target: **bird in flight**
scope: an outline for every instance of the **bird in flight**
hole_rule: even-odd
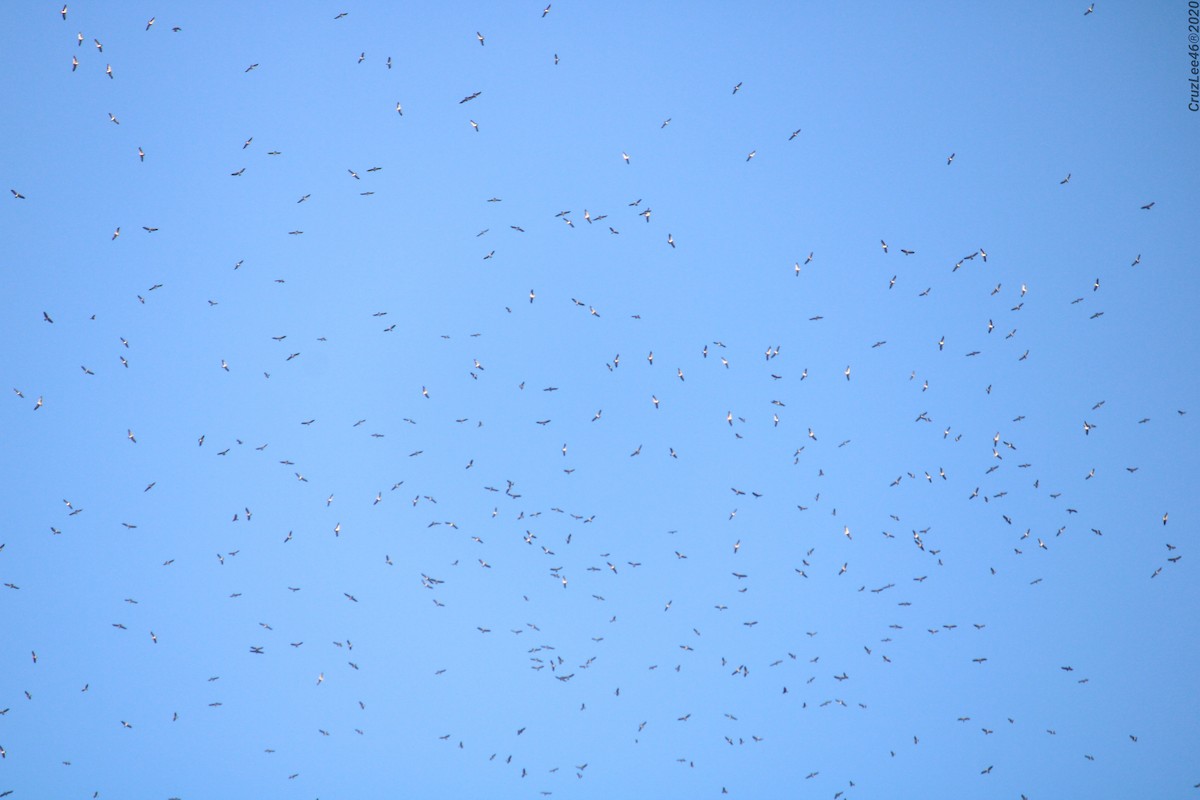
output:
[[[485,42],[485,38],[483,34],[477,31],[476,36],[481,46],[484,46]]]

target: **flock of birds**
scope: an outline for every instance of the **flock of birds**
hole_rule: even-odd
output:
[[[288,621],[246,623],[242,612],[228,611],[238,644],[222,643],[219,659],[228,669],[204,680],[205,698],[189,707],[161,707],[153,718],[116,715],[106,722],[132,736],[150,727],[160,739],[206,711],[256,703],[252,689],[235,700],[214,693],[220,678],[258,668],[245,662],[266,661],[287,678],[289,697],[303,706],[318,707],[336,686],[360,686],[358,673],[393,670],[384,646],[389,619],[412,597],[379,589],[380,580],[408,586],[422,605],[399,611],[421,619],[417,649],[436,646],[452,652],[476,647],[495,663],[529,671],[531,682],[507,685],[530,706],[542,705],[574,714],[570,737],[580,755],[569,762],[547,762],[521,744],[540,734],[519,708],[497,700],[482,700],[478,713],[496,725],[444,731],[436,718],[415,721],[416,733],[432,746],[450,748],[474,767],[495,766],[501,793],[580,796],[597,770],[607,770],[609,781],[637,781],[610,758],[589,755],[589,713],[631,720],[625,738],[635,744],[691,742],[667,760],[680,769],[703,769],[715,746],[747,751],[770,745],[773,736],[789,741],[784,750],[805,750],[803,720],[824,710],[873,714],[873,693],[854,688],[859,681],[889,683],[889,670],[902,668],[905,657],[931,642],[970,637],[971,656],[954,663],[932,661],[944,673],[926,676],[935,682],[958,670],[986,670],[997,662],[988,619],[962,619],[952,608],[929,609],[917,598],[969,559],[964,553],[975,546],[925,521],[937,515],[930,509],[952,493],[989,529],[1003,531],[1005,556],[990,563],[981,577],[999,581],[1041,552],[1078,547],[1077,537],[1113,538],[1076,498],[1084,482],[1106,477],[1093,468],[1081,475],[1040,474],[1029,451],[1038,449],[1023,433],[1024,412],[1003,421],[1003,429],[984,436],[959,424],[950,410],[933,399],[942,387],[914,368],[897,381],[923,408],[900,412],[921,439],[921,456],[883,451],[866,462],[846,462],[842,456],[871,435],[835,415],[827,426],[805,416],[804,408],[814,402],[808,392],[834,397],[833,405],[850,401],[865,373],[869,392],[879,391],[880,361],[809,370],[791,341],[771,342],[764,350],[750,346],[733,331],[694,345],[669,340],[644,343],[634,331],[655,316],[656,308],[613,310],[544,286],[495,302],[497,315],[476,329],[410,341],[408,347],[456,350],[456,377],[405,375],[397,419],[329,418],[329,406],[314,400],[318,409],[268,426],[283,440],[266,441],[267,432],[189,432],[186,447],[152,418],[121,422],[120,447],[152,449],[158,467],[149,478],[120,475],[121,483],[138,482],[119,502],[132,509],[162,493],[164,485],[192,480],[194,474],[228,487],[231,480],[246,499],[219,512],[236,533],[203,538],[204,544],[237,536],[238,547],[224,547],[201,563],[194,547],[171,541],[165,529],[144,549],[155,553],[153,567],[142,557],[145,571],[190,569],[214,577],[205,591],[213,603],[241,603],[257,596]],[[29,681],[53,659],[64,661],[77,657],[27,634],[6,641],[0,700],[0,798],[17,793],[4,785],[5,771],[18,761],[47,765],[51,756],[26,746],[23,727],[38,708],[42,693],[53,695],[56,704],[68,704],[63,685],[47,686],[37,693],[21,687],[17,680]],[[1005,279],[980,298],[976,326],[963,347],[942,332],[921,345],[931,358],[983,360],[999,351],[1007,361],[1025,364],[1038,344],[1019,345],[1017,320],[1038,289],[1029,281]],[[270,336],[274,354],[263,359],[254,348],[210,355],[210,372],[196,385],[202,394],[211,381],[250,375],[257,386],[244,401],[268,409],[273,385],[283,379],[291,387],[304,386],[305,365],[314,352],[341,346],[334,335],[307,336],[283,330]],[[566,351],[548,357],[569,365],[574,378],[544,383],[523,376],[549,374],[519,349],[521,338],[504,330],[552,304],[577,315],[566,324],[599,326],[561,334],[606,347],[609,342],[638,342],[644,351],[615,353],[592,364],[577,364]],[[63,395],[90,392],[90,381],[118,381],[141,368],[138,340],[131,335],[112,338],[110,364],[81,364],[72,385],[13,387],[8,425],[31,425],[25,414],[36,413],[40,425],[70,404]],[[189,635],[182,602],[133,596],[118,598],[123,615],[105,626],[123,650],[166,649]],[[214,297],[160,300],[169,281],[157,281],[124,307],[68,317],[50,301],[23,325],[17,341],[24,347],[67,328],[70,336],[89,337],[112,319],[125,324],[152,302],[191,303],[214,313],[223,301]],[[38,574],[18,565],[34,539],[47,536],[69,540],[108,532],[89,524],[84,505],[74,496],[65,498],[42,530],[10,530],[8,546],[0,542],[0,575]],[[652,208],[639,197],[611,215],[582,208],[545,213],[545,220],[517,220],[507,226],[515,235],[536,235],[550,225],[589,228],[616,238],[627,225],[653,231]],[[990,741],[1017,729],[1028,736],[1030,724],[1019,716],[965,711],[951,719],[920,722],[920,730],[890,731],[891,743],[876,754],[880,760],[903,759],[929,728],[969,731]],[[673,500],[691,497],[704,532],[613,530],[607,519],[630,520],[621,493],[628,491],[642,503],[660,492]],[[1108,417],[1103,398],[1090,403],[1073,432],[1085,444],[1099,446],[1109,428],[1135,432],[1147,425],[1176,425],[1180,437],[1187,435],[1187,409],[1158,406],[1149,415],[1127,420]],[[280,739],[388,736],[389,722],[369,713],[388,700],[338,694],[336,720],[348,709],[362,722],[322,722],[306,732],[281,732]],[[798,753],[785,766],[775,761],[757,762],[764,773],[802,771],[802,784],[821,787],[834,800],[852,797],[865,785],[879,797],[887,793],[880,780],[865,784],[861,774],[878,775],[876,769],[798,768],[807,761]],[[372,473],[376,482],[350,498],[307,440],[323,427],[340,431],[329,435],[361,459],[347,471]],[[661,478],[661,468],[691,460],[719,475],[747,474],[753,482],[783,466],[798,476],[769,486],[740,482],[715,494],[714,483],[692,488]],[[64,38],[71,73],[100,70],[111,81],[123,80],[121,53],[106,50],[102,39],[80,31]],[[1172,534],[1169,509],[1143,513],[1141,535],[1156,537],[1162,555],[1143,576],[1157,586],[1183,561],[1184,547]],[[870,248],[883,265],[901,261],[889,279],[868,290],[890,298],[905,290],[906,264],[918,261],[916,245],[882,239]],[[317,564],[301,565],[290,552],[303,547],[303,560],[354,565],[354,572],[328,579],[338,585],[310,589],[299,580],[278,582],[263,565],[275,558],[308,576],[323,574]],[[1013,275],[1003,252],[979,246],[940,266],[948,280],[993,269]],[[848,463],[886,464],[895,474],[879,485],[860,485],[852,492],[822,489],[827,474],[846,473]],[[303,786],[308,760],[269,740],[260,748],[278,780],[289,786]],[[322,632],[332,627],[365,632],[322,643],[304,629],[303,612],[288,611],[288,603],[321,591]],[[359,318],[365,338],[349,347],[371,351],[399,338],[395,313],[379,309]],[[760,592],[783,604],[803,602],[812,606],[812,631],[783,623],[789,615],[752,601]],[[351,182],[360,197],[371,197],[385,190],[376,179],[385,166],[347,168],[342,180]],[[423,670],[419,690],[437,694],[463,665],[439,660]],[[814,251],[778,270],[780,293],[822,266]],[[718,404],[728,395],[719,382],[739,372],[758,408]],[[739,680],[754,688],[749,695],[741,686],[724,699],[686,690],[690,682],[706,686],[714,675],[717,681]],[[1102,292],[1098,277],[1071,305],[1088,303],[1082,324],[1097,323],[1106,311],[1090,299]],[[117,682],[91,677],[71,689],[86,700],[106,692],[119,697]],[[839,640],[823,646],[829,635],[818,623],[823,613],[832,625],[852,625],[859,640],[851,648]],[[1081,666],[1062,664],[1053,669],[1073,690],[1086,688],[1092,676]],[[868,623],[821,605],[820,596],[830,604],[869,603],[876,612]],[[5,591],[23,595],[48,591],[43,582],[4,577]],[[1001,386],[970,375],[957,390],[988,397]],[[985,780],[1004,769],[1004,762],[989,755],[968,770]],[[682,255],[687,245],[668,230],[654,233],[658,248]],[[217,594],[216,586],[228,586],[223,576],[248,559],[258,559],[256,569],[237,572],[237,590]],[[785,545],[767,542],[769,531],[799,527],[810,533]],[[712,794],[738,794],[738,774],[713,779]],[[11,188],[13,202],[39,204],[38,185]],[[662,463],[632,481],[621,474],[629,465],[652,459]],[[148,526],[131,511],[118,528],[132,535],[144,533]],[[871,338],[855,345],[860,353],[888,352],[888,340]],[[228,146],[230,153],[251,153],[260,146],[251,135]],[[782,486],[805,487],[767,512],[758,510],[776,501]],[[701,745],[679,732],[698,725],[711,725]],[[803,129],[786,126],[779,139],[798,148]],[[467,106],[484,94],[477,91],[447,99],[447,106]],[[894,504],[895,514],[855,514],[854,504],[876,508]],[[480,30],[464,37],[491,52],[497,45]],[[653,694],[676,698],[677,712],[661,712]],[[671,442],[654,432],[659,420],[674,420]],[[612,158],[615,169],[636,168],[629,151]],[[782,722],[757,710],[767,700],[791,722]],[[483,246],[479,258],[491,269],[498,248]],[[395,115],[408,125],[415,115],[395,100]],[[145,164],[157,154],[138,145],[135,164]],[[1154,212],[1154,201],[1130,204],[1133,214]],[[481,114],[466,121],[474,132],[487,135]],[[900,492],[941,491],[941,495],[901,499]],[[403,538],[388,546],[387,526],[404,530]],[[226,179],[249,180],[246,166],[237,166]],[[289,204],[310,203],[313,192],[280,200]],[[18,645],[28,666],[20,670],[10,657]],[[154,223],[140,226],[147,236],[167,237]],[[1131,747],[1147,734],[1132,730],[1122,735]],[[1141,268],[1142,255],[1132,246],[1129,269]],[[639,695],[652,712],[624,707]],[[961,170],[956,151],[945,156],[945,167]],[[285,161],[286,142],[265,156]],[[579,386],[603,386],[598,402]],[[406,443],[384,455],[365,447],[391,447],[398,440]],[[818,327],[826,317],[816,313],[800,323]],[[118,242],[127,224],[115,226],[107,242]],[[295,226],[278,234],[301,238],[307,230]],[[356,391],[375,392],[373,379],[364,378]],[[345,24],[349,11],[331,16],[326,24]],[[159,35],[154,16],[145,21],[144,32]],[[618,445],[624,423],[636,438]],[[487,225],[464,239],[483,239],[491,232]],[[171,35],[187,36],[186,25],[168,26]],[[491,195],[480,206],[496,207],[504,198]],[[1132,479],[1141,467],[1130,463],[1122,477]],[[930,303],[932,287],[912,294]],[[1041,585],[1042,576],[1021,581],[1027,588]],[[740,81],[731,84],[734,97],[748,88]],[[1057,726],[1037,731],[1042,736],[1059,736]],[[754,148],[741,151],[749,163],[759,154]],[[1094,762],[1095,752],[1079,751],[1076,757]],[[362,50],[347,57],[362,64],[367,56]],[[61,20],[71,22],[71,8],[63,5]],[[341,398],[343,408],[354,409],[354,397]],[[561,60],[556,52],[546,68],[556,69]],[[508,726],[508,735],[491,734],[491,728]],[[70,753],[69,734],[57,747]],[[539,11],[543,20],[553,13],[551,4]],[[673,121],[668,117],[654,124],[665,130]],[[573,619],[587,635],[567,629]],[[502,429],[501,438],[486,439],[492,429]],[[243,275],[244,259],[229,266]],[[262,504],[249,493],[264,488]],[[109,124],[122,125],[120,118],[109,112]],[[1076,515],[1089,519],[1080,533]],[[260,63],[249,63],[243,73],[257,71]],[[550,476],[563,483],[560,490],[549,485]],[[894,598],[884,622],[880,610]],[[63,766],[73,766],[75,758],[58,758]],[[549,741],[564,734],[542,730]],[[280,526],[264,536],[263,524]],[[518,618],[510,602],[526,609]],[[917,574],[899,574],[916,563]],[[647,672],[657,689],[646,689]],[[20,795],[39,796],[34,786]],[[1059,183],[1065,187],[1072,178],[1068,172]],[[298,509],[293,516],[283,507],[292,504]],[[1110,493],[1124,490],[1109,482]],[[687,571],[697,561],[702,571]],[[702,608],[697,596],[710,598]],[[95,494],[84,485],[79,494]],[[544,329],[542,337],[560,336]],[[394,68],[389,56],[382,67]]]

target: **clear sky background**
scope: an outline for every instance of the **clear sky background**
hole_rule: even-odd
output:
[[[68,3],[8,3],[0,14],[4,93],[2,459],[8,522],[0,543],[0,790],[18,798],[635,797],[1183,797],[1200,781],[1196,530],[1198,114],[1188,111],[1187,3],[1008,4],[592,3],[526,3]]]

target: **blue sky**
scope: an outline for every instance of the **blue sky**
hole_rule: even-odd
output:
[[[1184,5],[1055,4],[826,7],[818,4],[489,4],[411,7],[365,2],[167,5],[27,3],[4,9],[0,36],[8,108],[0,223],[5,245],[3,461],[11,518],[0,552],[0,790],[15,797],[545,797],[943,797],[1182,796],[1197,783],[1196,582],[1192,574],[1196,418],[1196,114],[1189,112]]]

